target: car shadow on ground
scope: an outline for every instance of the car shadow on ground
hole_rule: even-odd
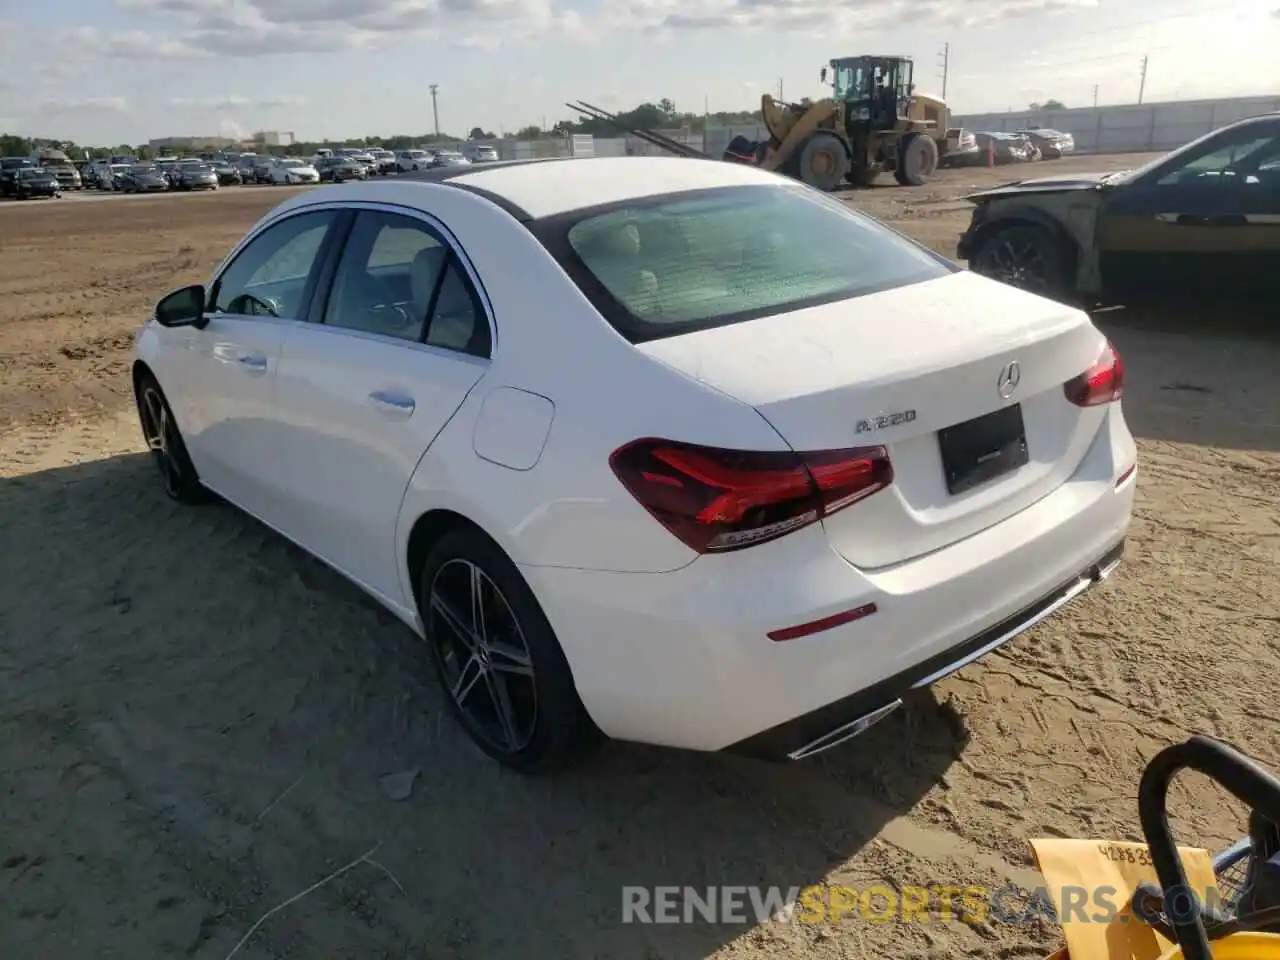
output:
[[[928,694],[850,744],[792,767],[613,743],[585,766],[558,778],[529,780],[504,772],[472,747],[447,716],[416,637],[334,574],[255,521],[223,503],[187,509],[163,499],[151,460],[138,453],[0,480],[0,701],[5,729],[0,764],[11,784],[0,823],[11,863],[35,864],[9,885],[0,921],[29,955],[49,955],[65,933],[136,956],[224,957],[259,917],[347,865],[354,867],[270,917],[236,955],[526,957],[701,957],[738,938],[773,936],[749,914],[742,924],[625,924],[623,887],[738,885],[798,887],[819,883],[938,784],[967,741],[962,718]],[[410,797],[397,801],[380,777],[417,770]],[[876,883],[874,865],[853,882]]]
[[[1274,305],[1182,302],[1093,311],[1094,321],[1115,344],[1126,366],[1124,414],[1134,434],[1144,439],[1267,452],[1280,452],[1280,330]]]

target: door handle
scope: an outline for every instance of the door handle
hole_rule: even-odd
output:
[[[241,365],[247,368],[252,372],[264,372],[267,368],[267,360],[265,356],[259,355],[244,355],[239,357],[239,361]]]
[[[413,398],[402,394],[397,394],[384,391],[375,391],[369,395],[369,400],[377,407],[388,412],[392,412],[407,416],[412,414],[416,408],[416,404]]]

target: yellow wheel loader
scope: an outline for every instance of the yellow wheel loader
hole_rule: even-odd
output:
[[[766,169],[785,173],[819,189],[832,190],[846,181],[855,185],[868,185],[882,172],[892,172],[900,185],[921,185],[937,170],[940,153],[945,152],[949,113],[942,100],[915,94],[912,78],[913,64],[909,58],[888,56],[860,56],[830,60],[834,96],[814,102],[788,103],[764,94],[761,105],[762,120],[771,137],[757,144],[744,144],[736,137],[724,159],[753,162]],[[822,68],[821,81],[827,84],[828,68]]]

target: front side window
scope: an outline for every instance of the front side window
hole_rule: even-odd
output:
[[[307,305],[303,302],[309,279],[318,266],[319,254],[328,231],[338,215],[334,210],[308,212],[290,217],[267,228],[245,246],[218,279],[214,293],[214,309],[219,312],[242,315],[301,319]]]
[[[632,342],[664,337],[852,298],[945,275],[953,269],[932,254],[843,204],[801,185],[780,184],[699,190],[613,205],[596,212],[578,211],[531,224],[533,230],[606,319]]]
[[[1256,172],[1263,163],[1280,153],[1280,136],[1263,134],[1253,135],[1242,141],[1227,143],[1213,149],[1168,172],[1157,182],[1161,185],[1181,184],[1191,182],[1228,185],[1240,182],[1239,175]]]
[[[359,212],[336,271],[325,313],[325,324],[487,356],[489,349],[489,324],[470,281],[449,246],[429,224],[411,217],[378,211]]]

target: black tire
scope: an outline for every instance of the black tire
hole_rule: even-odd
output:
[[[137,380],[135,398],[144,440],[162,476],[166,495],[179,503],[193,505],[206,502],[209,498],[208,491],[200,484],[197,472],[190,458],[175,418],[164,394],[158,383],[150,373],[143,373]]]
[[[925,133],[914,133],[905,137],[899,145],[894,175],[899,184],[905,186],[921,186],[937,171],[939,158],[937,143]]]
[[[585,758],[604,739],[582,705],[567,661],[552,628],[532,592],[517,569],[494,542],[478,530],[463,527],[446,533],[430,548],[419,574],[419,603],[427,642],[450,711],[475,743],[492,758],[512,770],[529,775],[549,774],[562,770]],[[509,717],[515,706],[506,673],[498,679],[505,693],[496,694],[490,682],[499,672],[487,667],[489,675],[469,683],[463,682],[467,664],[460,665],[462,634],[443,625],[447,616],[433,600],[433,593],[444,599],[460,570],[470,568],[479,571],[497,591],[491,593],[486,622],[504,619],[508,610],[516,627],[509,648],[521,641],[530,663],[531,677],[521,676],[514,693],[525,707],[531,698],[533,714],[526,737],[505,737],[512,746],[497,743],[494,734],[474,715],[487,699],[496,718],[499,700],[503,699]],[[470,697],[464,692],[460,698],[470,705],[464,709],[452,691],[456,686],[475,691]],[[498,663],[498,657],[483,657],[484,663]]]
[[[846,148],[838,136],[828,131],[816,131],[807,139],[798,152],[798,166],[799,180],[816,189],[830,191],[836,189],[844,179],[849,169],[849,158]]]
[[[1032,224],[1018,224],[996,229],[983,240],[970,262],[970,268],[976,273],[1039,295],[1060,299],[1069,293],[1069,252],[1061,241],[1046,228]]]

